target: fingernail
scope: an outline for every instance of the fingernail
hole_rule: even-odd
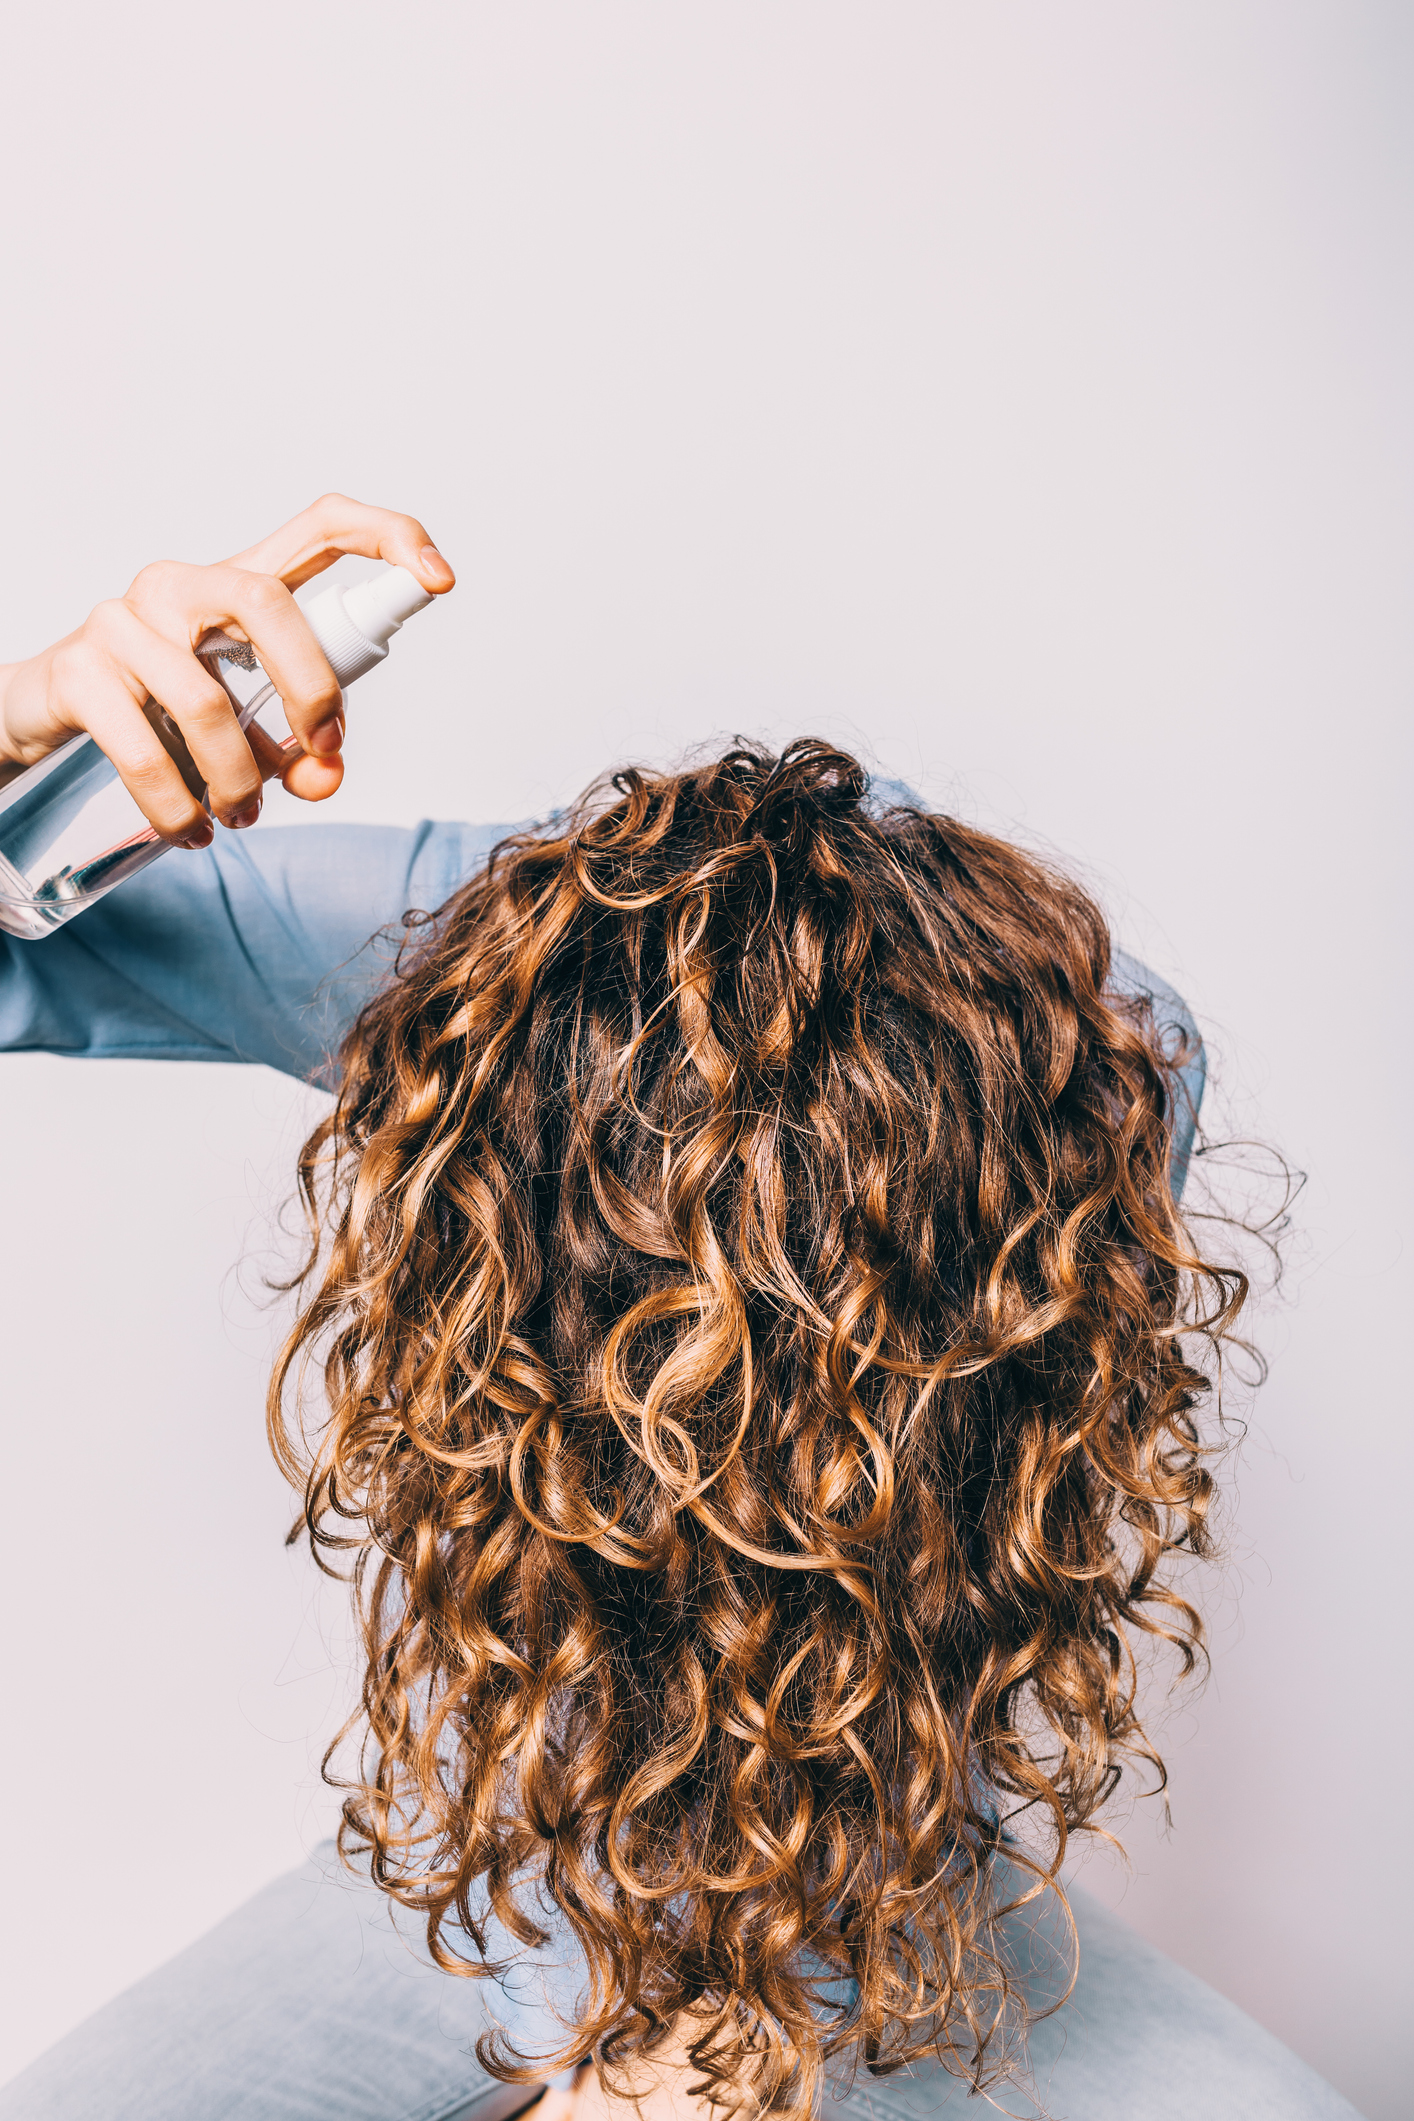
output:
[[[230,828],[239,830],[252,826],[258,821],[262,807],[262,797],[258,795],[239,812],[232,815],[229,820]]]
[[[209,846],[214,838],[214,828],[209,820],[197,826],[177,840],[177,845],[190,851],[199,851]]]
[[[343,717],[335,713],[316,726],[308,738],[308,749],[316,755],[327,756],[339,752],[343,743],[345,731]]]
[[[422,548],[419,557],[424,570],[428,575],[445,580],[449,585],[455,581],[453,570],[437,548],[429,543]]]

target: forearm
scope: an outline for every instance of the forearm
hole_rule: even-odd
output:
[[[6,705],[11,681],[22,666],[18,663],[0,664],[0,788],[5,785],[24,769],[25,762],[13,753],[10,745],[6,715]]]

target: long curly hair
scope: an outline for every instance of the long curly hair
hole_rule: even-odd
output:
[[[1112,1788],[1126,1751],[1154,1759],[1135,1716],[1133,1637],[1164,1635],[1191,1666],[1201,1622],[1164,1574],[1177,1548],[1203,1552],[1212,1478],[1196,1415],[1246,1282],[1197,1253],[1171,1192],[1181,1066],[1145,1001],[1117,990],[1105,918],[1078,884],[1010,844],[915,805],[880,806],[855,759],[812,739],[780,754],[742,747],[676,774],[621,771],[566,816],[506,839],[434,917],[410,918],[396,971],[346,1039],[338,1097],[299,1165],[312,1236],[297,1318],[272,1383],[271,1431],[318,1553],[350,1547],[367,1663],[341,1837],[390,1895],[421,1914],[441,1965],[492,1972],[488,1910],[519,1945],[544,1943],[546,1911],[576,1940],[585,1987],[560,2055],[534,2063],[491,2036],[481,2058],[500,2076],[537,2075],[593,2052],[610,2069],[684,2036],[705,2096],[790,2110],[808,2104],[831,2057],[885,2069],[931,2052],[979,2084],[999,2065],[1007,1992],[993,1860],[1019,1811],[1047,1822],[1041,1883]],[[300,1419],[312,1374],[324,1405],[317,1424]]]

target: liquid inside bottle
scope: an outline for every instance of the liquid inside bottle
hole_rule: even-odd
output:
[[[116,769],[92,737],[81,734],[0,790],[0,929],[31,940],[41,938],[169,850],[171,844],[151,826],[124,785]],[[214,633],[198,644],[197,654],[230,696],[243,729],[264,709],[266,731],[277,742],[290,740],[277,692],[248,644]],[[144,711],[193,795],[206,804],[207,789],[176,724],[156,702],[149,701]]]

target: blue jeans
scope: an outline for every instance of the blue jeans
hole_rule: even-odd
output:
[[[523,2046],[556,2037],[528,1987],[520,1993],[438,1972],[375,1889],[341,1871],[327,1843],[302,1868],[279,1879],[188,1949],[103,2008],[0,2091],[0,2121],[508,2121],[535,2093],[491,2078],[477,2066],[471,2049],[489,2017],[514,2027]],[[1087,1895],[1071,1894],[1080,1937],[1080,1975],[1070,2001],[1030,2032],[1028,2077],[995,2089],[996,2105],[970,2111],[1071,2121],[1353,2121],[1348,2103],[1239,2009],[1152,1949]],[[851,2089],[826,2104],[820,2121],[925,2121],[934,2113],[964,2114],[966,2088],[935,2065],[875,2079],[861,2068]],[[1026,1929],[1011,1940],[1016,1965],[1053,1984],[1046,1919],[1026,1911]]]

